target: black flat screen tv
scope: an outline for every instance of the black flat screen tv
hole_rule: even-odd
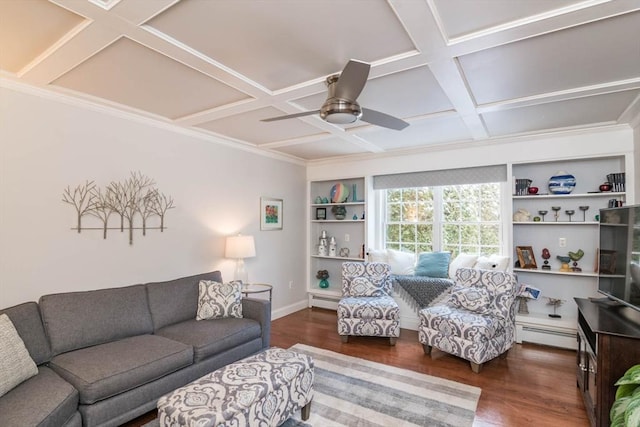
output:
[[[598,292],[612,300],[640,311],[640,204],[600,210],[599,232]]]

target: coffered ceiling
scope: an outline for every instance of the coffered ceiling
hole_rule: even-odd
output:
[[[616,124],[640,124],[640,0],[179,0],[0,0],[0,74],[4,77],[215,136],[243,145],[304,161],[356,154],[393,152],[454,143],[473,144],[490,138]],[[339,73],[351,58],[372,64],[369,80],[357,101],[363,106],[399,117],[411,124],[400,132],[360,122],[347,125],[329,124],[316,115],[265,123],[260,119],[319,109],[326,97],[325,77]]]

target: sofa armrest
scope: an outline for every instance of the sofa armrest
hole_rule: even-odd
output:
[[[250,298],[243,298],[242,303],[243,317],[255,320],[260,323],[262,332],[262,342],[263,348],[268,348],[270,344],[271,314],[271,302],[267,300]]]

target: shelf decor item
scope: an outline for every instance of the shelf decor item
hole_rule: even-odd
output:
[[[544,270],[550,270],[551,268],[548,261],[551,255],[549,250],[547,249],[549,248],[543,248],[542,253],[542,255],[541,255],[544,260],[544,264],[541,268]]]
[[[575,210],[565,210],[565,212],[569,217],[569,222],[572,222],[572,217],[575,213]]]
[[[549,212],[546,210],[539,210],[538,212],[542,217],[542,222],[543,222],[546,220],[544,219],[545,215]]]
[[[573,261],[573,267],[570,269],[575,272],[580,272],[583,270],[578,266],[578,262],[584,255],[584,251],[581,249],[577,249],[579,250],[575,252],[569,251],[568,254],[569,258]]]
[[[329,280],[328,282],[329,275],[328,270],[318,270],[318,271],[315,278],[320,279],[318,286],[323,289],[325,289],[329,287]]]
[[[337,220],[341,220],[345,219],[347,211],[346,206],[337,205],[332,207],[332,212],[335,217]]]
[[[331,203],[343,203],[347,201],[349,196],[349,190],[347,186],[339,182],[332,186],[330,193]]]
[[[517,257],[521,268],[526,269],[537,269],[537,266],[533,250],[531,246],[516,246]]]
[[[560,272],[571,272],[571,270],[569,266],[569,261],[570,263],[571,259],[569,256],[565,256],[557,255],[556,259],[560,260],[561,264]]]
[[[583,213],[583,222],[586,222],[586,212],[589,208],[589,206],[579,206],[579,208]]]
[[[570,174],[563,171],[559,171],[554,175],[550,178],[548,183],[549,191],[553,194],[570,194],[574,189],[576,184],[576,180],[574,176]]]
[[[549,317],[554,318],[561,318],[561,315],[557,314],[557,308],[563,304],[565,300],[555,298],[545,297],[549,300],[548,301],[547,305],[549,305],[553,306],[554,313],[552,314],[548,314]]]
[[[558,222],[559,214],[558,212],[562,209],[561,208],[560,206],[552,206],[551,209],[555,212],[554,216],[555,222]]]
[[[316,220],[326,220],[326,208],[316,208]]]

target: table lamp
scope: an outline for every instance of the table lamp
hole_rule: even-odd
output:
[[[234,280],[240,280],[246,285],[248,281],[248,275],[244,265],[244,259],[256,256],[254,237],[250,235],[240,235],[230,236],[226,238],[225,257],[236,259],[236,267],[234,275]]]

